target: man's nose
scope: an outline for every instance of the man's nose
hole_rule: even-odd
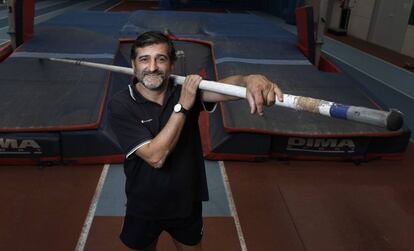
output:
[[[152,59],[150,62],[149,66],[149,70],[152,72],[158,69],[158,67],[157,63],[155,59]]]

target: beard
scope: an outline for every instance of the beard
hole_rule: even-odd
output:
[[[164,72],[160,71],[148,72],[150,71],[143,71],[140,77],[137,77],[139,82],[143,84],[145,88],[149,89],[150,90],[159,90],[163,87],[163,83],[164,83],[166,79],[166,75]]]

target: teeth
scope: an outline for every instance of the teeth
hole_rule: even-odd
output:
[[[149,74],[145,76],[144,77],[144,81],[150,85],[159,85],[162,81],[162,77],[159,75]]]
[[[145,77],[154,78],[160,78],[160,76],[158,75],[148,75]]]

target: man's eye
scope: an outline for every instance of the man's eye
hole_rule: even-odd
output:
[[[158,58],[158,62],[163,63],[164,63],[168,60],[166,58],[162,57],[160,58]]]
[[[141,58],[140,57],[139,62],[146,62],[149,60],[146,58]]]

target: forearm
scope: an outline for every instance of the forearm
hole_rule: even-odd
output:
[[[219,82],[224,83],[226,83],[234,85],[246,87],[247,82],[246,81],[246,76],[240,75],[235,75],[231,76],[224,78],[220,80],[219,81]]]
[[[156,168],[160,168],[163,164],[168,156],[176,145],[181,134],[181,132],[185,122],[185,115],[181,113],[172,113],[168,121],[164,127],[149,143],[145,145],[141,148],[137,150],[136,154],[140,157],[150,165]]]
[[[244,76],[240,75],[230,76],[219,81],[225,83],[246,87],[246,98],[248,102],[250,107],[250,111],[252,114],[257,113],[261,115],[263,114],[263,106],[265,105],[269,106],[275,103],[276,96],[280,102],[283,102],[283,94],[276,84],[272,82],[264,76],[259,74],[260,75],[248,75]],[[236,100],[237,98],[211,92],[203,92],[203,101],[211,102],[215,102],[232,100]]]
[[[237,97],[208,91],[204,91],[202,97],[204,102],[216,102],[223,101],[238,100],[239,98]],[[234,75],[219,80],[218,82],[223,83],[239,86],[246,87],[247,82],[246,81],[246,76],[240,75]]]

